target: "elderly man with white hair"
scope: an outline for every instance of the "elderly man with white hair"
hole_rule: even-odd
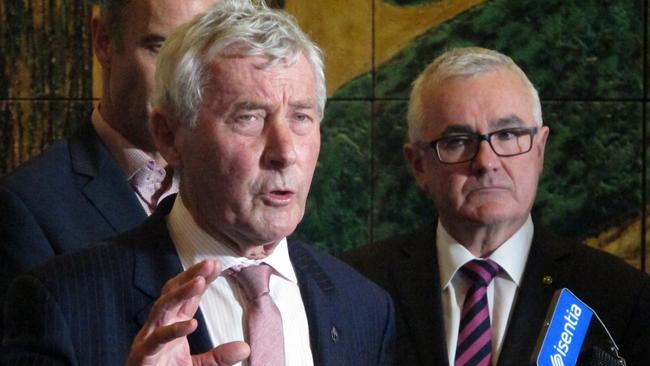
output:
[[[608,327],[629,365],[650,365],[650,278],[617,258],[589,247],[553,236],[549,230],[533,223],[531,212],[543,164],[549,128],[543,124],[540,102],[537,92],[522,70],[508,57],[493,50],[471,47],[448,50],[432,62],[415,81],[410,98],[408,117],[409,140],[404,147],[404,153],[417,185],[432,198],[438,214],[429,225],[416,232],[365,246],[343,256],[347,261],[390,292],[396,305],[398,339],[395,364],[428,366],[505,365],[529,365],[553,295],[557,289],[568,288],[597,312]],[[594,339],[594,344],[607,345],[607,339]]]
[[[151,120],[153,139],[159,152],[180,177],[179,194],[166,199],[145,223],[128,232],[70,256],[58,258],[13,282],[5,309],[6,330],[0,355],[4,364],[131,365],[240,365],[260,366],[357,365],[390,365],[394,338],[393,310],[389,295],[343,263],[289,236],[302,218],[320,147],[320,127],[325,101],[325,82],[320,52],[287,14],[244,0],[224,0],[168,38],[160,52]]]

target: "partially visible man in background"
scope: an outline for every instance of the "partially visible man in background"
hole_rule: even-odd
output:
[[[547,229],[534,225],[530,214],[542,170],[549,128],[543,125],[540,101],[536,90],[521,69],[507,56],[483,48],[461,48],[447,51],[430,64],[415,81],[409,103],[408,119],[409,141],[403,149],[418,186],[431,196],[438,212],[431,225],[413,233],[364,247],[344,255],[344,259],[390,292],[396,305],[398,330],[397,365],[437,365],[528,365],[554,292],[567,287],[595,310],[609,328],[629,365],[650,365],[650,278],[617,258],[584,245],[555,237]]]
[[[92,19],[92,34],[94,51],[102,68],[103,94],[89,121],[72,137],[56,143],[39,156],[31,160],[0,181],[0,295],[0,303],[11,280],[18,274],[42,263],[50,257],[77,250],[96,240],[131,228],[142,222],[153,210],[162,198],[179,188],[173,172],[156,150],[149,132],[150,99],[154,84],[154,72],[159,49],[166,38],[176,28],[203,11],[217,0],[104,0],[101,9],[101,16]]]

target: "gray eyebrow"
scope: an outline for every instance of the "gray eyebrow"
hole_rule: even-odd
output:
[[[248,101],[243,101],[245,102],[240,102],[235,104],[235,109],[254,110],[267,110],[269,106],[265,104]]]
[[[514,114],[510,114],[510,115],[493,120],[489,125],[494,128],[494,130],[511,127],[519,127],[525,125],[525,122],[521,118]],[[442,134],[442,136],[454,135],[459,134],[474,134],[478,133],[468,124],[455,124],[446,127]]]
[[[269,104],[250,101],[244,101],[235,104],[234,107],[237,110],[268,110],[271,108]],[[290,103],[290,107],[294,109],[312,109],[316,108],[314,103],[310,101],[298,101]]]
[[[301,110],[304,109],[315,109],[316,107],[315,103],[310,100],[306,100],[304,101],[300,101],[289,103],[292,108]]]
[[[476,132],[468,125],[466,124],[454,124],[456,125],[451,125],[446,127],[442,134],[442,136],[444,136],[456,134],[471,134]]]
[[[525,125],[525,122],[519,117],[516,115],[512,114],[507,116],[499,118],[491,122],[490,125],[497,128],[497,129],[507,127],[519,127]]]

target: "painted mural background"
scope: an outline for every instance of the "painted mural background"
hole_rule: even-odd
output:
[[[431,60],[449,47],[475,45],[496,49],[511,56],[525,70],[540,92],[545,122],[551,129],[544,173],[534,211],[537,219],[562,234],[615,253],[638,267],[649,269],[647,174],[650,170],[647,153],[648,59],[644,1],[638,0],[344,0],[288,0],[272,2],[295,16],[306,31],[321,45],[326,55],[329,99],[322,127],[323,143],[305,218],[297,233],[333,253],[430,223],[434,210],[429,199],[416,189],[400,154],[405,135],[405,110],[411,81]],[[67,136],[88,119],[99,90],[99,69],[92,61],[89,21],[97,6],[83,0],[6,0],[0,4],[0,71],[0,175],[7,173],[60,137]]]

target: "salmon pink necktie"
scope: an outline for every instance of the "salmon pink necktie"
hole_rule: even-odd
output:
[[[284,366],[284,344],[282,318],[280,313],[269,293],[269,279],[273,270],[269,265],[261,264],[234,270],[232,275],[244,290],[248,299],[247,314],[248,342],[251,349],[249,361],[249,366]]]

